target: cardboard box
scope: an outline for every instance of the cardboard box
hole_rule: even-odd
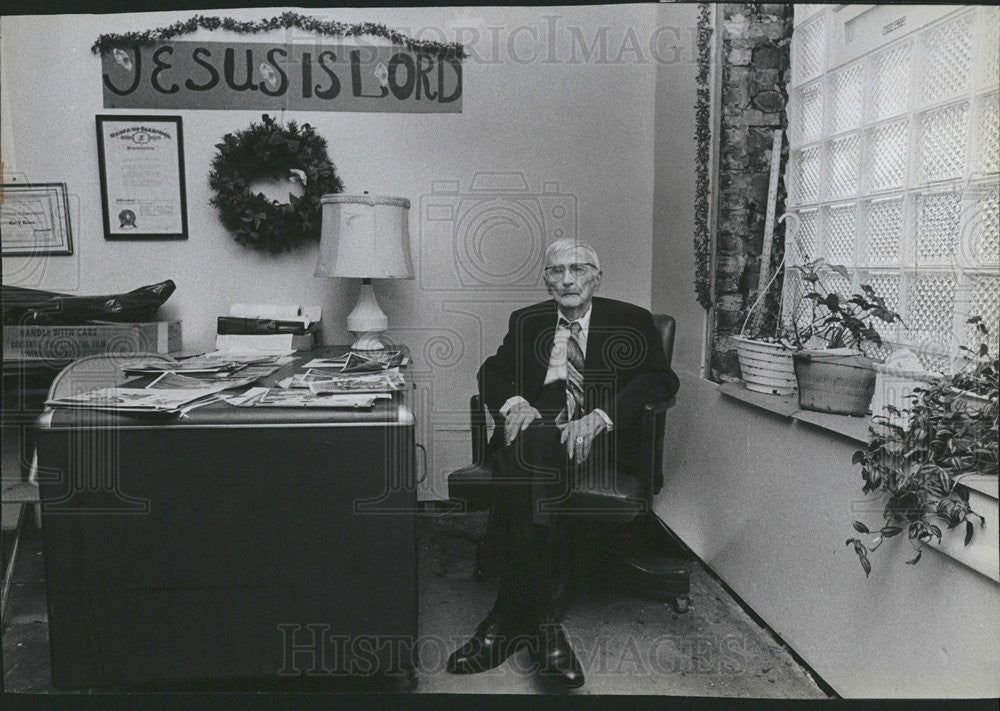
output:
[[[64,360],[105,353],[119,353],[123,354],[144,352],[165,353],[182,350],[181,320],[135,323],[106,323],[66,326],[17,325],[3,327],[3,360]]]

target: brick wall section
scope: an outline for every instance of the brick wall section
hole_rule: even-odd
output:
[[[716,381],[739,377],[739,369],[733,336],[738,335],[749,308],[756,296],[767,206],[767,196],[774,129],[787,129],[786,88],[789,78],[789,45],[792,27],[792,6],[780,4],[724,4],[723,25],[720,29],[723,47],[719,165],[719,188],[716,241],[714,318],[711,361],[712,377]],[[774,324],[779,308],[777,290],[773,286],[766,301],[765,324]],[[783,249],[783,228],[777,225],[772,253],[772,272],[780,260]],[[783,179],[779,183],[777,215],[782,214],[784,199]],[[788,158],[786,140],[782,160]]]

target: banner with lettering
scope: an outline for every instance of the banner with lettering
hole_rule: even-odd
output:
[[[398,46],[320,42],[285,44],[266,43],[174,41],[131,49],[115,48],[102,55],[104,108],[132,109],[248,109],[422,113],[461,112],[462,80],[462,61],[455,57],[420,53]]]

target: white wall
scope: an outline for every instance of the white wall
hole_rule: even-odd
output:
[[[444,474],[468,462],[467,397],[475,389],[474,374],[485,354],[496,348],[511,308],[546,296],[537,278],[541,245],[555,237],[514,222],[488,231],[479,244],[489,268],[509,272],[521,265],[532,278],[520,289],[490,287],[488,273],[462,283],[456,277],[456,252],[470,232],[456,240],[439,223],[428,229],[420,210],[429,201],[457,204],[459,216],[484,210],[482,198],[431,197],[434,181],[457,181],[466,195],[477,172],[511,172],[523,177],[529,198],[517,202],[522,211],[550,213],[557,203],[576,211],[568,226],[600,251],[605,273],[603,294],[649,306],[651,275],[653,128],[653,69],[647,40],[663,10],[644,5],[607,7],[351,9],[308,12],[347,22],[374,21],[427,38],[464,39],[475,54],[464,62],[463,112],[457,115],[288,112],[284,118],[310,122],[329,142],[329,152],[348,193],[365,191],[410,197],[412,248],[418,280],[375,283],[395,338],[412,346],[418,378],[425,384],[421,440],[430,445],[432,473],[422,497],[445,498]],[[237,245],[221,226],[209,201],[207,177],[216,141],[260,118],[260,111],[148,111],[183,116],[190,238],[174,242],[105,242],[102,232],[94,115],[102,109],[101,60],[89,51],[98,34],[161,27],[195,13],[172,12],[101,16],[9,17],[2,24],[3,105],[13,118],[4,148],[6,175],[21,173],[29,180],[66,182],[72,195],[74,255],[40,260],[9,258],[3,264],[3,283],[85,294],[111,293],[170,278],[178,287],[159,316],[183,319],[185,347],[201,349],[213,346],[215,318],[236,301],[323,303],[325,340],[332,344],[349,340],[343,322],[357,295],[356,282],[313,278],[315,246],[288,257],[257,254]],[[268,17],[282,8],[218,11],[242,19]],[[574,33],[589,47],[604,32],[607,47],[602,64],[600,49],[588,60]],[[614,61],[630,27],[641,48]],[[189,39],[246,39],[229,33],[200,31]],[[555,192],[534,201],[547,182]],[[283,41],[283,31],[258,39]]]
[[[870,556],[873,570],[867,579],[853,551],[844,541],[855,535],[850,523],[856,519],[877,525],[884,502],[861,493],[861,477],[850,457],[861,444],[817,428],[766,412],[720,395],[715,384],[682,372],[678,405],[671,411],[665,445],[665,485],[657,501],[657,512],[763,619],[843,697],[993,698],[1000,694],[1000,587],[989,578],[930,548],[915,567],[904,563],[914,555],[904,535],[889,540]],[[997,536],[986,528],[975,535]]]
[[[678,40],[675,52],[676,61],[658,64],[656,76],[654,150],[655,155],[652,258],[653,262],[651,303],[653,312],[672,314],[678,322],[673,358],[674,368],[697,372],[701,358],[704,323],[703,310],[696,300],[694,286],[695,263],[693,249],[696,151],[694,113],[696,85],[696,51],[693,38],[697,26],[698,4],[691,3],[680,5],[658,5],[657,25],[675,27]]]

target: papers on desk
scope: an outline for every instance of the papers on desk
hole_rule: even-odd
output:
[[[177,373],[211,375],[227,375],[246,367],[247,363],[237,361],[199,356],[175,362],[142,362],[126,363],[121,366],[120,370],[126,374],[145,375],[167,373]]]
[[[390,393],[405,389],[406,383],[398,367],[381,372],[356,374],[342,374],[313,370],[292,376],[287,382],[288,387],[296,389],[307,389],[314,394],[357,393]]]
[[[159,413],[163,414],[178,413],[205,397],[214,398],[219,388],[156,389],[142,388],[113,388],[104,388],[53,400],[47,400],[45,404],[55,408],[89,409],[106,410],[129,413]]]
[[[318,395],[338,393],[388,393],[403,390],[406,383],[397,369],[382,373],[367,375],[342,375],[327,379],[315,380],[308,383],[309,390],[314,394]]]
[[[260,358],[237,360],[216,358],[208,356],[200,356],[174,363],[170,362],[126,363],[120,369],[127,374],[136,375],[156,375],[160,376],[147,387],[167,388],[202,387],[199,383],[205,383],[204,388],[221,383],[224,389],[249,384],[276,371],[279,366],[274,364],[275,356]],[[163,375],[172,375],[177,377],[164,379]]]
[[[238,362],[251,365],[283,365],[294,360],[290,355],[281,353],[265,353],[253,351],[220,351],[218,350],[204,355],[205,358]]]
[[[46,405],[57,408],[94,409],[120,412],[169,414],[184,413],[191,409],[220,399],[219,394],[223,391],[250,385],[259,378],[274,372],[277,368],[273,366],[243,366],[238,372],[241,377],[235,377],[232,373],[214,374],[206,376],[200,373],[196,376],[167,371],[162,373],[144,388],[118,387],[103,388],[61,398],[46,401]]]
[[[377,372],[407,365],[409,359],[400,351],[385,350],[363,355],[353,351],[334,358],[317,358],[306,363],[304,367],[308,369],[324,369],[343,373],[362,372]]]
[[[268,353],[272,354],[287,355],[296,350],[294,345],[296,336],[291,334],[249,335],[241,334],[219,334],[216,338],[216,349],[224,357],[229,353],[252,354]]]
[[[275,368],[268,368],[259,374],[254,373],[254,367],[248,367],[239,372],[241,377],[230,377],[226,379],[194,377],[173,373],[164,373],[146,386],[146,389],[173,390],[194,390],[198,389],[215,392],[247,386],[264,376],[274,372]]]
[[[384,393],[319,395],[301,390],[285,390],[278,388],[252,388],[243,394],[225,399],[232,405],[243,407],[283,407],[306,408],[371,408],[378,399],[389,399],[391,395]]]
[[[305,364],[306,372],[295,375],[281,384],[286,387],[308,389],[315,395],[358,393],[389,393],[405,389],[406,383],[399,367],[408,363],[408,358],[400,351],[386,351],[362,355],[354,352],[349,352],[335,358],[316,358]]]

